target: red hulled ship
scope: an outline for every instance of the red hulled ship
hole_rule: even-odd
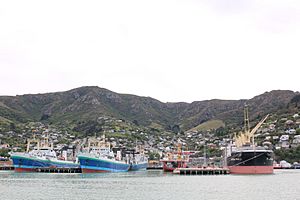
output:
[[[254,134],[263,123],[267,119],[268,115],[262,120],[250,131],[249,119],[248,114],[248,108],[249,107],[245,106],[244,116],[245,124],[245,128],[244,132],[235,137],[235,146],[230,146],[227,152],[227,165],[229,169],[232,174],[273,174],[273,151],[266,149],[263,147],[259,147],[255,145],[254,140]]]
[[[188,163],[189,159],[190,152],[188,151],[182,151],[181,146],[181,145],[179,142],[177,152],[168,152],[165,158],[160,161],[163,163],[163,170],[166,172],[172,172],[177,168],[186,168]]]

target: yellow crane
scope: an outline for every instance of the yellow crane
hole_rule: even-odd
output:
[[[244,124],[245,122],[244,132],[242,132],[237,135],[235,135],[234,140],[235,138],[235,143],[237,147],[240,147],[244,145],[249,145],[252,143],[253,147],[254,145],[254,135],[255,133],[261,126],[269,116],[269,114],[264,117],[250,132],[249,117],[248,110],[248,106],[245,106],[244,115]]]

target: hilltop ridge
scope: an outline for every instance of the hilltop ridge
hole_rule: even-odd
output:
[[[21,123],[31,121],[44,121],[55,124],[63,122],[68,125],[80,121],[96,120],[99,116],[109,116],[126,120],[144,126],[149,126],[157,124],[166,130],[172,130],[174,127],[183,131],[193,128],[204,122],[211,120],[222,120],[226,125],[242,123],[243,115],[242,111],[245,103],[249,105],[251,114],[250,118],[255,119],[259,116],[285,108],[298,93],[287,90],[275,90],[258,95],[250,99],[232,100],[224,100],[216,99],[201,101],[195,101],[191,103],[177,102],[179,103],[165,103],[150,97],[145,97],[129,94],[120,94],[107,89],[94,86],[85,86],[66,91],[41,94],[31,94],[12,96],[0,96],[0,114],[2,123],[6,122]]]

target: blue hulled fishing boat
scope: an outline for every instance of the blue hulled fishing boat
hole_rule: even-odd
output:
[[[91,173],[114,172],[124,172],[128,171],[130,167],[130,163],[129,156],[127,155],[122,154],[122,150],[120,149],[114,148],[115,152],[110,148],[110,143],[106,142],[105,141],[105,137],[103,137],[102,141],[98,141],[95,139],[91,139],[90,138],[88,147],[85,153],[79,153],[78,157],[83,174],[84,173]],[[93,144],[93,146],[90,145]]]
[[[64,158],[58,158],[55,151],[54,152],[53,147],[49,147],[47,138],[44,142],[41,148],[40,146],[40,142],[37,138],[32,140],[28,140],[27,149],[27,151],[23,153],[13,153],[11,156],[12,161],[16,172],[33,172],[37,170],[35,169],[46,168],[79,168],[80,166],[79,164],[74,161],[68,161]],[[33,150],[29,151],[30,143],[31,142],[36,142],[37,146]]]
[[[145,170],[148,166],[148,159],[144,152],[140,147],[139,151],[136,147],[136,149],[129,151],[130,153],[130,171]]]

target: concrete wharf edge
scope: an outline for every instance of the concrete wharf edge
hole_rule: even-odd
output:
[[[0,170],[14,170],[14,167],[10,165],[3,165],[5,166],[0,166]]]
[[[81,168],[45,168],[41,167],[43,168],[36,168],[32,170],[32,172],[45,173],[82,173],[82,172]],[[0,166],[0,170],[14,170],[14,166]]]
[[[230,172],[228,168],[178,168],[173,171],[174,174],[185,175],[225,175],[230,174]]]

